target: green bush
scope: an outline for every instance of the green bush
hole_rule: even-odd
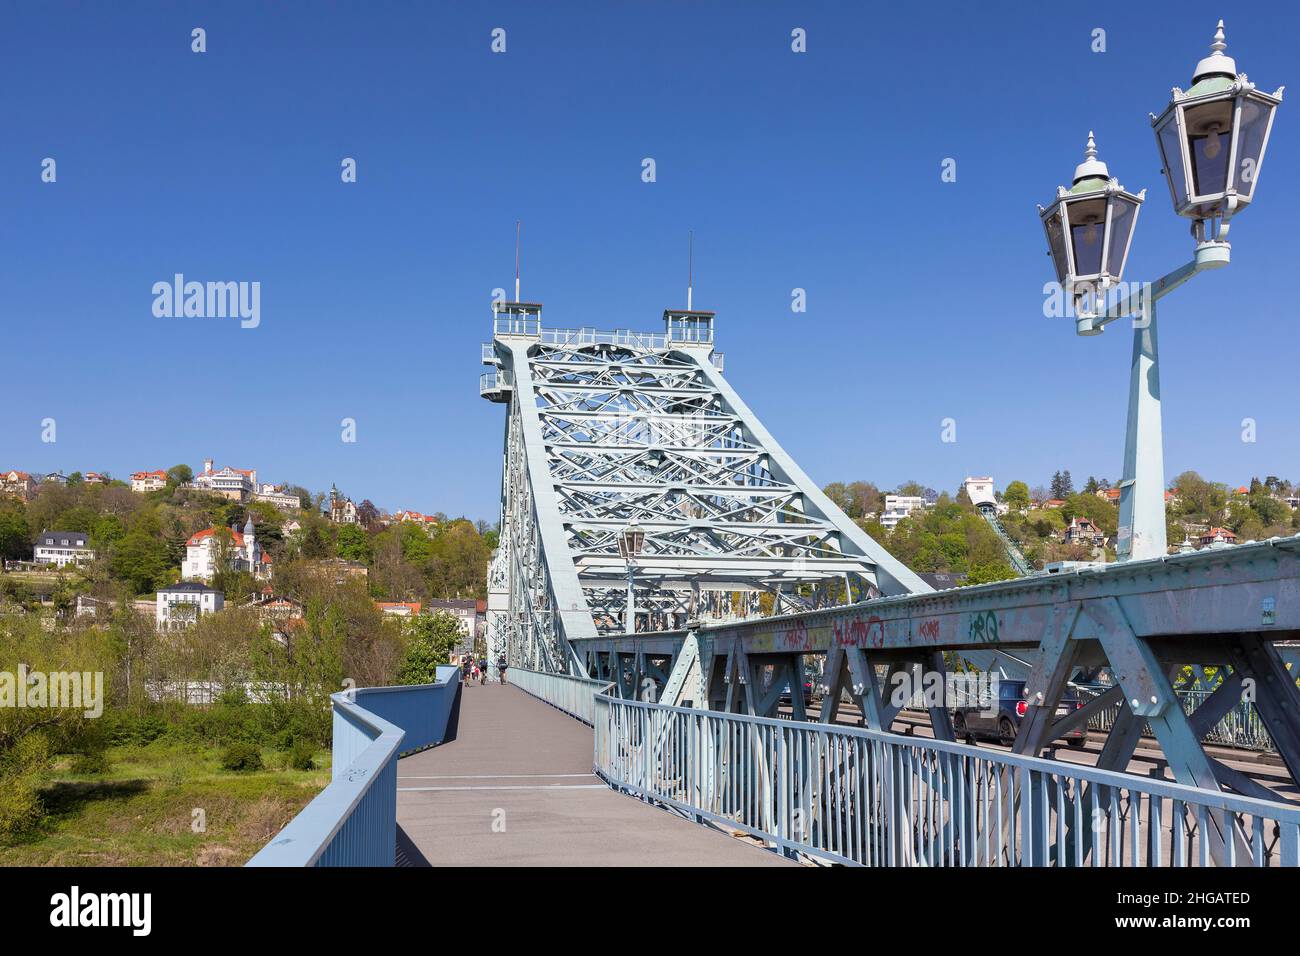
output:
[[[289,753],[289,765],[296,770],[314,770],[314,761],[315,747],[311,742],[299,739],[294,741]]]
[[[104,731],[106,742],[114,746],[135,745],[146,746],[169,732],[169,722],[161,715],[153,711],[117,710],[110,709],[105,714],[103,719],[105,723]]]
[[[0,753],[0,841],[7,841],[19,836],[36,826],[43,818],[44,810],[40,797],[40,788],[50,760],[50,746],[44,734],[37,732],[26,735],[7,751]]]
[[[70,768],[72,773],[83,776],[101,776],[107,771],[109,763],[105,754],[100,750],[75,755]]]
[[[223,751],[221,757],[221,764],[223,769],[234,772],[250,772],[263,769],[263,764],[260,749],[256,746],[250,743],[240,741],[229,744]]]

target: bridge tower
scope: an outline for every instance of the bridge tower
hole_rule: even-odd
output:
[[[489,568],[488,647],[492,661],[504,652],[511,663],[539,670],[584,674],[585,666],[569,643],[584,638],[680,629],[689,621],[718,622],[930,590],[923,581],[889,554],[830,501],[769,433],[723,376],[723,355],[714,349],[714,312],[669,308],[659,332],[546,327],[539,302],[499,301],[493,305],[493,342],[483,345],[480,395],[506,408],[502,466],[500,543]]]

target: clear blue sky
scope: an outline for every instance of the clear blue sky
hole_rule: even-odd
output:
[[[0,307],[5,349],[0,468],[127,472],[206,457],[321,490],[331,485],[382,506],[496,518],[503,409],[478,399],[479,343],[488,338],[490,290],[512,284],[514,219],[524,219],[524,297],[544,302],[548,325],[658,329],[663,307],[684,305],[686,230],[695,230],[695,307],[714,309],[730,380],[817,482],[866,478],[887,488],[908,478],[952,490],[967,473],[1044,483],[1057,467],[1117,478],[1122,450],[1130,333],[1120,322],[1099,339],[1077,339],[1068,320],[1042,317],[1042,285],[1051,274],[1035,206],[1068,181],[1091,127],[1112,173],[1131,189],[1148,188],[1127,277],[1154,278],[1191,257],[1186,223],[1172,214],[1148,120],[1189,77],[1224,15],[1230,55],[1265,90],[1300,82],[1300,17],[1294,4],[1103,4],[1075,13],[1056,4],[934,3],[867,8],[859,3],[459,4],[402,3],[24,4],[0,8],[0,75],[7,91],[0,148]],[[1283,102],[1254,205],[1233,224],[1234,264],[1165,300],[1161,320],[1167,475],[1189,467],[1231,483],[1270,473],[1300,481],[1295,345],[1299,114]],[[179,271],[192,279],[261,281],[261,327],[244,330],[232,319],[154,318],[151,286]],[[341,158],[357,159],[359,182],[340,183]],[[791,28],[807,29],[808,53],[790,52]],[[192,27],[207,29],[208,53],[190,52]],[[808,312],[791,314],[791,288],[807,289]],[[507,53],[489,52],[492,28],[507,29]],[[357,420],[358,442],[339,441],[341,418]],[[40,182],[42,158],[57,159],[57,184]],[[940,442],[942,418],[958,420],[958,442]],[[1258,420],[1258,443],[1241,442],[1242,418]],[[1092,28],[1107,29],[1107,53],[1090,52]],[[657,160],[657,183],[641,182],[642,158]],[[944,158],[957,159],[957,183],[940,182]],[[45,417],[57,420],[57,443],[40,442]]]

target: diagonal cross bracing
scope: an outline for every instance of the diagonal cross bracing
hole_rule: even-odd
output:
[[[677,341],[673,335],[542,330],[539,306],[518,306],[529,320],[509,323],[483,352],[505,386],[485,396],[508,404],[503,476],[501,543],[490,572],[489,638],[517,662],[546,669],[582,669],[568,642],[625,630],[628,564],[618,548],[621,534],[633,521],[645,538],[633,570],[636,632],[683,628],[688,619],[722,621],[761,612],[792,611],[929,589],[828,501],[756,419],[713,365],[711,315],[706,341]]]

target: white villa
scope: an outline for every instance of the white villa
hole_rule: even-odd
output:
[[[155,618],[157,627],[163,630],[176,629],[194,623],[201,615],[221,610],[224,605],[224,593],[202,584],[194,582],[182,582],[157,591]]]
[[[34,549],[34,562],[40,564],[54,564],[61,567],[71,564],[77,565],[94,560],[95,552],[88,545],[88,533],[77,531],[44,531],[38,536]]]
[[[182,577],[187,580],[211,581],[215,575],[218,550],[218,541],[215,528],[209,528],[195,533],[186,541],[186,556],[182,565]],[[250,571],[259,579],[269,578],[271,558],[265,554],[256,539],[252,519],[250,514],[242,533],[234,528],[230,529],[231,538],[229,559],[232,569]]]
[[[218,470],[213,469],[213,458],[204,459],[204,471],[195,477],[191,483],[193,487],[219,494],[231,500],[243,503],[249,500],[258,488],[256,470],[236,469],[228,466]]]

